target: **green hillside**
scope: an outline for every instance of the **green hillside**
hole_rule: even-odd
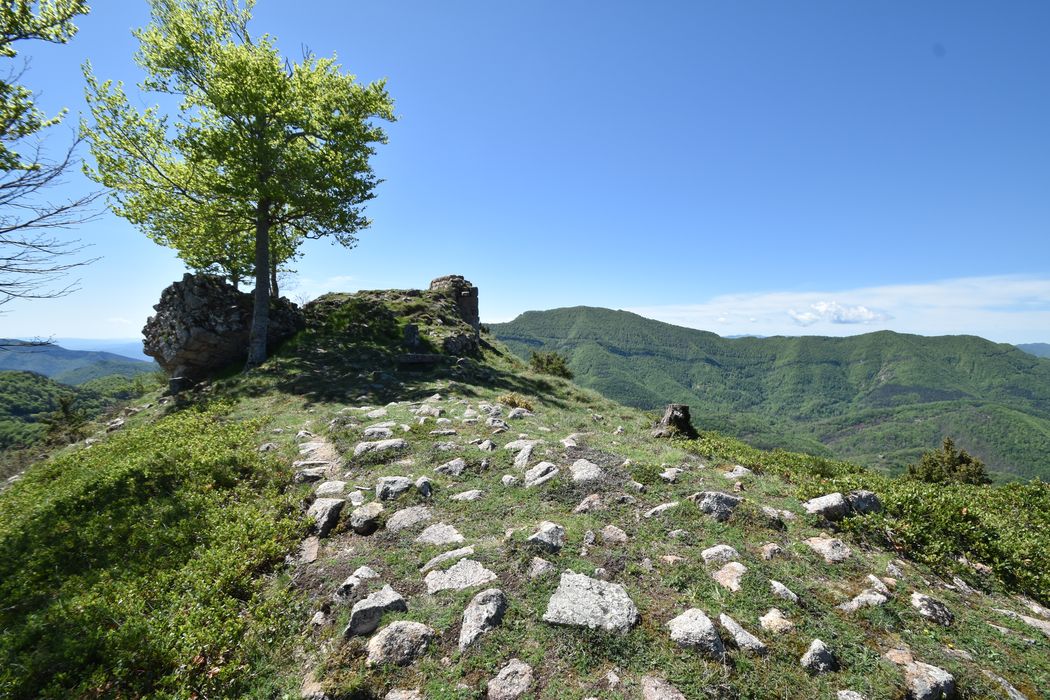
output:
[[[25,344],[21,341],[0,339],[0,370],[14,370],[32,372],[43,375],[63,384],[80,385],[91,380],[113,375],[128,377],[157,371],[156,363],[136,360],[109,352],[69,350],[57,345],[36,346]]]
[[[698,426],[731,434],[762,447],[778,447],[846,458],[895,472],[949,435],[1000,474],[1025,478],[1050,475],[1050,364],[1014,347],[971,336],[924,337],[883,331],[843,339],[816,336],[725,339],[713,333],[674,326],[626,312],[584,307],[525,313],[509,323],[491,325],[492,332],[523,358],[534,350],[555,350],[567,354],[577,381],[618,401],[643,409],[655,409],[669,402],[689,403]]]

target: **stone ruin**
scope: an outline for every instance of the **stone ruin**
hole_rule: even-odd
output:
[[[159,303],[154,306],[156,315],[150,317],[143,329],[145,353],[154,358],[179,386],[200,381],[235,363],[246,361],[253,305],[253,295],[239,291],[221,278],[212,275],[187,273],[183,278],[163,290]],[[271,301],[267,342],[269,351],[305,327],[304,315],[293,303],[284,298]]]
[[[478,300],[480,291],[461,275],[447,275],[433,280],[430,284],[430,291],[444,294],[453,300],[462,319],[474,329],[475,341],[480,340],[480,324]]]

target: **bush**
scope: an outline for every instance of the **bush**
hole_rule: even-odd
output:
[[[509,408],[523,408],[528,411],[533,411],[533,406],[529,401],[519,394],[512,392],[505,393],[497,397],[496,402]]]
[[[572,380],[573,375],[567,364],[568,361],[566,357],[555,351],[534,351],[530,356],[529,365],[533,371]]]
[[[953,439],[945,436],[941,449],[929,451],[923,454],[919,463],[907,466],[907,477],[928,483],[959,483],[977,485],[989,484],[990,480],[986,472],[984,463],[963,450],[956,450]]]

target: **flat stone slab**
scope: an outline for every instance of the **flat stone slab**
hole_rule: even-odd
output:
[[[396,511],[387,521],[386,528],[392,532],[397,532],[417,526],[431,519],[432,516],[431,509],[425,506],[413,506]]]
[[[359,443],[355,446],[354,453],[354,458],[370,453],[377,453],[406,450],[409,447],[407,441],[401,438],[394,438],[375,441],[368,441]]]
[[[437,473],[450,476],[460,476],[467,467],[466,461],[462,458],[456,458],[438,466],[433,470]]]
[[[445,571],[431,571],[424,579],[428,594],[433,594],[445,590],[462,590],[482,585],[497,580],[497,575],[475,560],[467,559],[462,559]]]
[[[723,613],[719,618],[720,624],[729,634],[738,649],[760,655],[765,655],[767,652],[767,647],[762,641],[746,630],[730,616]]]
[[[482,490],[474,489],[451,495],[450,500],[463,502],[476,501],[482,498],[484,493]]]
[[[824,558],[827,563],[839,563],[846,560],[851,556],[852,552],[841,540],[832,538],[816,537],[812,537],[804,540],[804,543]]]
[[[738,562],[729,562],[720,569],[712,574],[712,578],[721,585],[731,591],[736,592],[740,590],[741,586],[740,582],[747,569],[744,565]]]
[[[562,575],[557,589],[550,599],[543,620],[549,623],[583,627],[624,634],[638,622],[639,616],[637,608],[622,585],[603,581],[567,570]]]
[[[439,554],[432,558],[420,569],[421,573],[425,573],[447,562],[473,555],[475,551],[472,545]]]
[[[487,700],[516,700],[530,691],[534,683],[534,675],[532,666],[515,658],[509,661],[487,685]]]
[[[414,541],[421,544],[439,545],[438,546],[463,543],[465,540],[461,533],[453,526],[443,523],[439,523],[428,526],[423,531]]]

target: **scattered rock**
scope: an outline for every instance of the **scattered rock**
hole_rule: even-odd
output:
[[[386,529],[392,532],[397,532],[417,526],[431,519],[431,511],[428,507],[422,506],[414,506],[399,510],[392,515],[388,520],[386,524]]]
[[[706,549],[701,552],[701,556],[706,564],[722,564],[739,559],[739,554],[733,547],[723,544],[718,544]]]
[[[326,498],[318,498],[311,505],[307,512],[307,516],[314,519],[317,532],[319,537],[326,537],[336,525],[344,503],[344,499]]]
[[[404,612],[408,609],[404,598],[390,586],[386,585],[382,589],[371,594],[353,606],[348,626],[343,630],[346,637],[370,634],[377,629],[382,615],[386,612]]]
[[[462,652],[471,645],[484,633],[492,629],[500,624],[507,608],[507,599],[503,592],[499,589],[494,588],[485,590],[477,594],[470,602],[464,611],[459,639],[459,648]]]
[[[314,562],[317,558],[319,552],[320,544],[319,536],[310,536],[303,540],[300,545],[298,560],[300,564],[308,564]]]
[[[723,613],[720,615],[719,620],[724,629],[729,633],[735,644],[740,650],[750,652],[759,655],[764,655],[768,652],[765,644],[755,636],[748,632],[731,617]]]
[[[516,485],[520,480],[516,477],[510,474],[501,476],[501,484],[505,487],[512,487]]]
[[[687,700],[685,695],[672,685],[665,680],[652,676],[645,676],[641,678],[642,700]]]
[[[918,592],[913,592],[910,599],[912,605],[918,612],[922,616],[934,622],[943,626],[947,626],[951,625],[954,619],[953,615],[944,604],[944,603],[936,599]]]
[[[537,531],[527,538],[528,543],[546,550],[552,553],[557,553],[564,546],[565,540],[565,527],[549,521],[541,522]]]
[[[726,564],[720,569],[712,574],[712,578],[721,585],[731,591],[736,592],[741,589],[740,581],[747,570],[745,566],[738,562],[731,562]]]
[[[359,457],[365,454],[372,453],[379,453],[404,450],[408,448],[408,442],[401,438],[395,438],[376,441],[370,441],[359,443],[354,450],[354,458]]]
[[[477,447],[482,451],[494,451],[498,448],[493,441],[489,440],[483,440]]]
[[[811,537],[804,541],[810,548],[822,556],[827,563],[838,563],[847,559],[851,556],[852,552],[841,540],[824,537]]]
[[[777,543],[769,543],[762,546],[761,551],[762,558],[765,560],[771,560],[778,556],[784,556],[784,551]]]
[[[673,502],[665,503],[657,506],[644,513],[642,518],[650,519],[680,505],[678,501]]]
[[[387,693],[384,700],[426,700],[419,690],[413,689],[393,689]]]
[[[988,678],[999,685],[1008,700],[1028,700],[1024,694],[1023,694],[1008,681],[1004,678],[995,674],[987,670],[981,672]]]
[[[771,608],[767,613],[759,618],[760,626],[765,630],[777,634],[783,634],[789,632],[794,628],[794,624],[788,619],[783,614],[778,608]]]
[[[510,660],[488,684],[487,689],[487,700],[516,700],[526,693],[530,691],[534,683],[533,670],[531,666],[515,658]]]
[[[482,585],[498,579],[496,574],[485,567],[477,561],[469,559],[462,559],[445,571],[432,571],[426,575],[424,581],[429,595],[445,590],[461,590]]]
[[[418,493],[424,498],[428,498],[432,496],[433,492],[433,485],[430,479],[425,476],[420,476],[415,483],[415,487]]]
[[[945,670],[935,666],[921,662],[914,661],[905,666],[904,673],[909,692],[909,697],[915,700],[950,700],[955,697],[956,690],[954,677]]]
[[[315,495],[319,497],[327,497],[338,496],[344,493],[346,485],[346,481],[327,481],[318,485],[315,490]]]
[[[363,435],[365,438],[369,438],[373,440],[382,440],[392,438],[393,433],[390,427],[370,427],[363,430]]]
[[[852,613],[864,607],[877,607],[885,604],[889,600],[886,596],[879,592],[870,589],[862,592],[849,601],[838,606],[839,609],[848,613]]]
[[[742,500],[742,498],[722,492],[701,492],[690,497],[696,504],[699,510],[719,522],[724,522],[729,519]]]
[[[671,639],[683,647],[695,649],[718,661],[725,660],[725,650],[722,642],[712,622],[703,611],[693,607],[667,623],[670,633]]]
[[[418,622],[396,621],[384,628],[370,640],[367,646],[367,665],[372,666],[384,664],[391,664],[399,666],[407,666],[424,653],[428,645],[435,635],[434,630]]]
[[[846,495],[847,500],[852,511],[859,515],[863,515],[880,512],[883,507],[881,501],[875,493],[867,490],[855,490]]]
[[[584,627],[612,632],[625,633],[638,622],[639,616],[638,610],[622,585],[602,581],[566,570],[562,575],[557,589],[550,599],[543,620],[549,623]]]
[[[525,480],[525,488],[531,488],[540,485],[556,477],[560,470],[557,466],[549,462],[544,461],[525,472],[524,476]]]
[[[601,531],[602,542],[606,544],[625,544],[628,540],[628,536],[626,532],[618,527],[610,524],[605,526]]]
[[[850,690],[841,690],[836,693],[836,700],[866,700],[865,696],[857,692]]]
[[[548,561],[538,557],[533,557],[530,564],[528,575],[531,580],[553,574],[556,571],[554,565]]]
[[[322,480],[326,476],[327,470],[327,466],[319,466],[302,469],[296,472],[293,478],[294,483],[310,483]]]
[[[748,477],[753,476],[753,471],[741,465],[735,465],[732,470],[726,472],[722,475],[727,479],[732,480],[737,480]]]
[[[375,489],[376,497],[380,500],[388,500],[393,499],[412,488],[413,482],[406,477],[400,476],[391,476],[387,477],[380,477],[377,481]]]
[[[450,496],[450,500],[464,502],[475,501],[480,499],[484,493],[482,490],[474,489],[455,494]]]
[[[786,586],[780,582],[775,580],[770,580],[770,588],[773,595],[779,598],[796,603],[799,601],[798,596]]]
[[[803,506],[807,513],[819,516],[830,521],[835,521],[839,520],[849,513],[849,505],[841,492],[834,492],[805,502]]]
[[[384,511],[383,505],[377,502],[373,502],[361,506],[353,510],[351,514],[350,525],[354,532],[360,535],[372,535],[379,527],[381,518]]]
[[[439,466],[434,469],[435,473],[451,476],[460,476],[467,467],[466,461],[462,458],[456,458]]]
[[[349,600],[357,594],[358,590],[366,581],[378,578],[378,574],[372,569],[366,566],[362,566],[357,569],[340,584],[333,594],[333,599],[340,602]]]
[[[464,538],[455,527],[444,523],[438,523],[429,526],[423,530],[421,534],[415,539],[416,543],[442,546],[452,544],[459,544],[465,542]]]
[[[474,546],[468,546],[445,552],[434,557],[424,564],[420,569],[421,573],[425,573],[445,563],[466,557],[474,554]]]
[[[597,465],[585,459],[578,459],[570,467],[572,478],[575,483],[586,484],[601,480],[604,475],[603,470]]]
[[[675,483],[679,475],[685,471],[683,469],[672,467],[668,467],[659,474],[660,478],[669,483]]]
[[[573,509],[573,513],[584,513],[603,509],[604,505],[599,494],[591,494],[586,497]]]
[[[820,674],[837,671],[839,666],[834,656],[828,647],[820,639],[814,639],[811,643],[807,651],[801,658],[800,663],[803,668],[812,673]]]

